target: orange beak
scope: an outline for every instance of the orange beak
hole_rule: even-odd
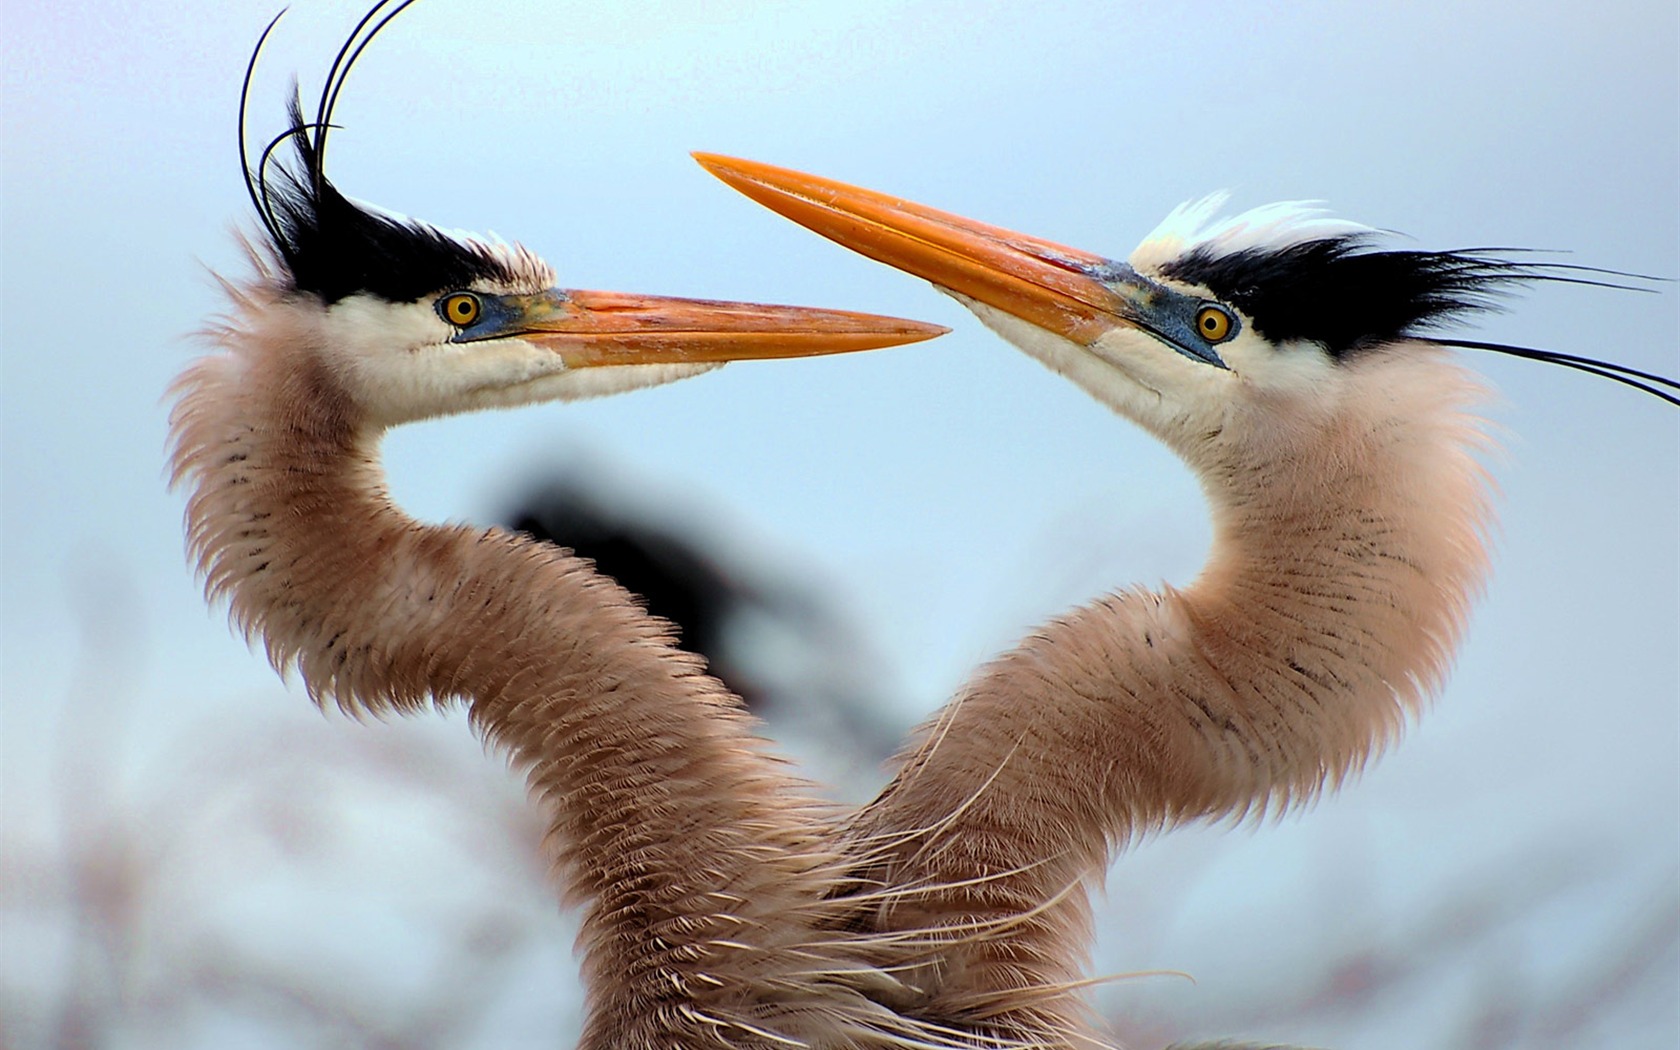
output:
[[[1133,313],[1116,264],[1100,256],[978,222],[898,198],[808,174],[734,158],[696,152],[696,161],[724,182],[772,210],[855,251],[1023,319],[1081,345],[1090,345],[1104,332],[1127,320]]]
[[[498,297],[496,307],[509,315],[481,337],[514,335],[557,352],[568,367],[708,362],[799,357],[857,351],[923,341],[950,331],[944,326],[846,311],[648,296],[602,291],[552,290],[535,295]]]

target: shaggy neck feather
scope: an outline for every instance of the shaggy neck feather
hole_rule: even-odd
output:
[[[1484,443],[1480,421],[1470,414],[1481,388],[1436,353],[1411,345],[1353,362],[1346,394],[1306,440],[1220,439],[1186,452],[1207,490],[1215,522],[1214,553],[1193,585],[1114,593],[1049,624],[984,669],[908,752],[896,781],[851,827],[859,843],[876,851],[868,875],[898,886],[976,881],[968,891],[905,899],[868,919],[886,929],[997,924],[986,936],[952,935],[952,943],[924,957],[925,1010],[936,1016],[990,1018],[1002,1032],[1074,1031],[1085,1021],[1078,996],[1057,990],[1078,980],[1091,933],[1086,884],[1100,879],[1115,848],[1141,833],[1190,820],[1230,818],[1282,809],[1334,786],[1392,739],[1441,682],[1485,570],[1486,481],[1473,455]],[[1038,1001],[1008,989],[1042,989]]]
[[[587,905],[582,937],[587,981],[595,996],[583,1046],[688,1044],[702,1035],[740,1046],[761,1045],[754,1033],[775,1032],[825,1046],[821,1034],[879,1010],[833,981],[858,968],[811,945],[835,867],[822,816],[802,785],[764,754],[740,705],[621,588],[566,553],[493,529],[427,526],[406,518],[388,499],[376,458],[378,435],[333,379],[294,304],[240,299],[234,326],[215,334],[225,351],[195,363],[177,384],[173,422],[175,478],[189,489],[188,541],[212,596],[227,600],[237,626],[262,641],[277,670],[297,669],[312,696],[356,714],[414,711],[435,703],[465,702],[475,725],[528,771],[532,791],[546,809],[567,895]]]

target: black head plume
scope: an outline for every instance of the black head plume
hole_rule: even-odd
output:
[[[1249,317],[1256,332],[1274,342],[1301,340],[1318,343],[1335,359],[1404,339],[1499,352],[1585,371],[1635,387],[1678,406],[1680,398],[1656,387],[1680,389],[1674,380],[1610,362],[1549,351],[1427,335],[1468,315],[1500,308],[1502,297],[1516,285],[1544,281],[1647,291],[1626,279],[1656,280],[1642,275],[1569,264],[1512,258],[1525,250],[1501,248],[1450,251],[1374,250],[1368,233],[1349,233],[1305,240],[1279,247],[1249,247],[1222,253],[1202,244],[1162,266],[1163,275],[1203,287]]]
[[[325,147],[339,93],[352,67],[373,38],[415,0],[403,0],[388,8],[389,0],[380,0],[364,16],[341,47],[326,77],[314,121],[305,121],[300,93],[294,90],[287,129],[268,143],[254,169],[250,164],[245,135],[246,113],[252,80],[261,50],[280,16],[271,21],[257,42],[245,75],[239,111],[239,149],[247,190],[275,252],[296,291],[315,295],[329,304],[356,293],[369,294],[394,302],[407,302],[447,288],[462,287],[482,279],[508,279],[506,268],[493,255],[423,223],[383,214],[358,204],[341,194],[324,174]],[[290,143],[295,155],[295,167],[274,159],[275,152]]]

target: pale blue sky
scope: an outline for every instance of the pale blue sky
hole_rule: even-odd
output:
[[[608,401],[430,423],[392,435],[386,453],[397,496],[419,517],[487,519],[522,469],[549,463],[589,466],[827,585],[881,658],[885,689],[931,710],[976,664],[1038,620],[1114,586],[1191,578],[1208,541],[1196,484],[1160,447],[983,330],[966,312],[919,282],[846,253],[740,198],[693,164],[687,150],[722,151],[821,173],[1119,257],[1179,201],[1225,187],[1237,207],[1305,197],[1433,248],[1506,244],[1570,250],[1578,262],[1680,277],[1680,18],[1672,1],[1580,3],[748,3],[484,4],[425,0],[391,27],[357,67],[339,108],[330,173],[347,193],[450,227],[493,231],[540,252],[572,286],[849,307],[939,321],[955,331],[936,343],[855,357],[747,366]],[[0,240],[0,594],[0,787],[13,829],[40,823],[38,737],[77,723],[60,701],[87,677],[84,625],[102,615],[118,638],[111,670],[151,727],[187,726],[230,705],[303,705],[205,609],[180,553],[180,498],[163,490],[164,386],[197,349],[187,335],[218,307],[208,269],[238,272],[230,229],[249,220],[233,149],[237,81],[271,4],[5,2]],[[1186,1002],[1289,960],[1292,930],[1326,921],[1322,858],[1357,840],[1364,886],[1396,923],[1463,878],[1537,843],[1571,854],[1622,908],[1591,929],[1561,922],[1538,934],[1566,973],[1680,865],[1680,413],[1627,390],[1570,372],[1482,356],[1472,361],[1504,395],[1498,569],[1445,698],[1406,743],[1342,796],[1260,834],[1192,834],[1146,846],[1121,864],[1111,885],[1121,903],[1166,877],[1193,888],[1203,925],[1144,938],[1117,919],[1100,950],[1105,966],[1191,969],[1203,984],[1169,991]],[[1680,371],[1680,290],[1651,295],[1562,287],[1535,289],[1481,327],[1483,337],[1605,357],[1669,374]],[[290,73],[312,88],[362,4],[303,0],[278,28],[253,94],[253,137],[277,130]],[[1360,1036],[1363,1047],[1431,1045],[1416,1027]],[[1327,1040],[1347,1033],[1283,1032],[1277,1037]]]

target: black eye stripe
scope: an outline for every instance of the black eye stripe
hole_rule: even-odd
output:
[[[1214,246],[1199,246],[1162,266],[1163,275],[1205,289],[1210,296],[1241,311],[1256,333],[1275,344],[1299,339],[1319,343],[1334,357],[1442,326],[1461,317],[1498,307],[1501,291],[1524,282],[1575,279],[1541,264],[1501,255],[1497,249],[1436,252],[1379,249],[1375,234],[1344,234],[1271,247],[1254,247],[1222,252]]]

